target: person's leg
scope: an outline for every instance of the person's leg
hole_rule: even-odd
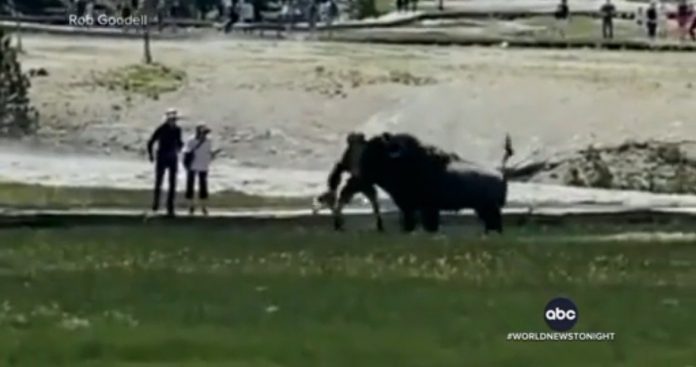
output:
[[[173,161],[168,162],[168,170],[169,188],[167,200],[167,207],[168,215],[173,216],[175,215],[175,203],[176,189],[178,168],[177,165],[178,162],[174,159]]]
[[[202,171],[198,173],[199,183],[199,197],[203,213],[206,217],[208,214],[207,202],[209,194],[208,189],[208,171]]]
[[[608,37],[608,25],[609,23],[605,20],[603,20],[602,23],[602,37],[603,39],[607,39]]]
[[[159,208],[161,193],[161,188],[164,174],[165,170],[165,166],[162,161],[158,159],[155,164],[155,180],[153,192],[152,212],[158,212]]]
[[[342,214],[342,210],[344,206],[348,204],[356,193],[360,192],[363,186],[363,182],[358,178],[352,175],[348,180],[344,186],[339,193],[338,200],[332,208],[333,219],[334,223],[334,230],[342,230],[344,225],[344,220]]]
[[[194,199],[195,185],[195,173],[190,170],[186,170],[186,182],[185,197],[188,202],[189,210],[189,214],[193,215],[195,211],[195,203]]]
[[[606,23],[603,19],[601,27],[602,35],[602,39],[606,39]]]
[[[611,38],[612,40],[614,36],[613,29],[613,20],[610,20],[608,26],[608,31],[610,40]]]

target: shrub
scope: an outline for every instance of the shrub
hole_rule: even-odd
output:
[[[30,80],[28,76],[22,72],[20,63],[18,59],[17,51],[11,45],[11,38],[0,28],[0,135],[7,136],[16,136],[29,134],[35,132],[38,126],[38,112],[31,106],[28,94],[30,86]]]

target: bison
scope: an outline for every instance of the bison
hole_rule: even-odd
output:
[[[505,205],[507,194],[507,178],[505,174],[505,164],[513,154],[510,137],[506,136],[501,170],[487,169],[430,145],[426,145],[412,135],[403,133],[395,134],[386,133],[367,139],[361,133],[351,133],[346,141],[348,145],[341,160],[337,163],[329,177],[329,191],[326,195],[334,197],[343,172],[349,172],[351,176],[333,205],[334,225],[337,230],[343,227],[342,209],[356,193],[362,192],[370,199],[380,230],[382,225],[375,185],[388,193],[400,211],[402,229],[409,233],[416,228],[418,216],[424,229],[429,232],[439,231],[441,211],[455,211],[466,208],[473,209],[484,224],[485,232],[494,231],[502,233],[502,209]]]

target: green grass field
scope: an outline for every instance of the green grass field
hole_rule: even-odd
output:
[[[270,225],[252,227],[152,225],[129,227],[92,227],[53,229],[7,229],[0,231],[0,365],[5,366],[366,366],[681,366],[693,365],[696,360],[696,242],[665,243],[592,241],[583,235],[609,233],[615,229],[600,226],[575,228],[512,227],[504,237],[478,238],[474,227],[448,236],[377,234],[362,228],[338,234],[325,229]],[[579,307],[580,319],[574,331],[615,331],[614,342],[557,343],[507,342],[508,331],[549,331],[542,318],[545,302],[558,295],[570,296]]]

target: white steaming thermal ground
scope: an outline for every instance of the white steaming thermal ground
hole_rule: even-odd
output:
[[[41,154],[31,154],[24,152],[1,152],[0,157],[0,182],[19,182],[55,186],[82,187],[107,187],[127,189],[146,189],[151,188],[154,174],[152,165],[143,160],[80,156]],[[510,206],[571,206],[593,204],[637,208],[683,206],[696,207],[696,196],[685,195],[654,194],[639,192],[579,188],[551,185],[517,183],[510,184],[509,199]],[[251,194],[273,196],[304,197],[317,194],[325,188],[327,171],[303,171],[278,168],[257,168],[243,166],[232,160],[216,162],[211,170],[211,191],[218,191],[232,189]],[[182,190],[184,177],[180,172],[178,186]],[[387,199],[383,193],[382,198]]]

